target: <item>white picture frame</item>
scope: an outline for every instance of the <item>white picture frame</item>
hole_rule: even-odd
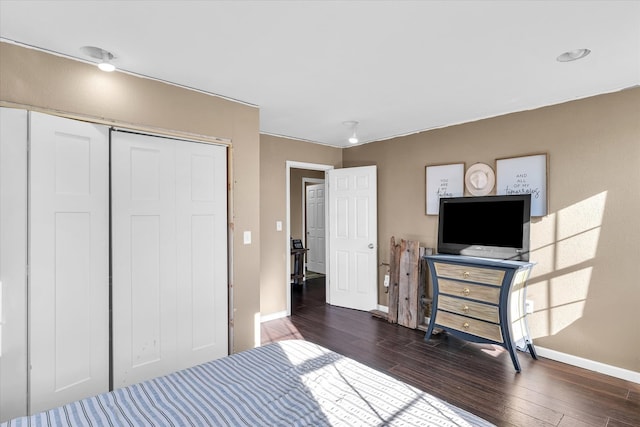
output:
[[[500,159],[496,159],[496,174],[497,178],[496,187],[496,195],[527,194],[531,194],[531,217],[537,217],[546,216],[548,213],[548,198],[547,194],[548,190],[547,186],[548,180],[547,174],[548,168],[548,153]]]
[[[426,204],[425,209],[426,215],[439,215],[440,198],[447,197],[462,197],[464,194],[464,183],[465,163],[456,163],[453,164],[429,165],[425,167],[425,197]]]

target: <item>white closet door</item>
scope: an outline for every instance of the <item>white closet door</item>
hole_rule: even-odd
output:
[[[226,157],[224,148],[169,139],[114,131],[112,137],[113,326],[114,387],[121,387],[203,362],[227,354],[228,317],[227,308]]]
[[[179,360],[177,368],[181,369],[199,364],[228,354],[227,219],[227,201],[226,147],[177,141],[175,145],[176,163],[176,201],[178,304],[178,338]]]
[[[175,364],[176,344],[176,262],[175,194],[174,148],[171,141],[149,136],[120,132],[112,132],[112,221],[113,373],[114,389],[170,372]]]
[[[27,301],[26,282],[27,244],[27,111],[0,107],[0,422],[27,414]]]
[[[30,285],[29,299],[30,309],[30,412],[34,413],[108,390],[109,358],[109,322],[108,263],[109,259],[108,214],[108,132],[107,127],[31,112],[30,135],[30,231],[29,235]]]

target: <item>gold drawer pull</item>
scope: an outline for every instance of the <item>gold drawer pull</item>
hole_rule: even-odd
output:
[[[466,313],[470,312],[469,311],[469,307],[466,305],[465,304],[462,308],[462,311]]]
[[[470,272],[466,271],[463,274],[463,278],[465,279],[469,278],[470,274]]]
[[[468,296],[470,293],[470,289],[468,288],[464,288],[462,292],[465,296]]]
[[[469,328],[470,326],[468,322],[466,322],[462,325],[465,330]]]

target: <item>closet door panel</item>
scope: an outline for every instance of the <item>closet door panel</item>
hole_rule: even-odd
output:
[[[160,243],[161,237],[159,216],[140,215],[131,217],[131,283],[136,285],[131,287],[131,342],[133,347],[130,351],[137,356],[131,361],[134,368],[162,360],[161,346],[154,343],[162,343],[161,326],[161,270]]]
[[[184,368],[228,355],[227,216],[226,190],[227,186],[226,161],[226,147],[176,141],[176,205],[178,288],[178,329],[179,367]]]
[[[175,189],[174,151],[171,140],[122,132],[112,132],[112,192],[113,352],[113,371],[114,389],[171,372],[176,364],[176,264]]]
[[[26,110],[0,108],[0,422],[27,414],[27,282],[26,278],[27,252],[27,137],[28,123]]]
[[[226,155],[226,148],[222,147],[116,131],[112,133],[113,330],[114,387],[120,387],[201,363],[228,354],[228,345]]]
[[[30,226],[29,241],[30,287],[29,297],[30,311],[30,412],[34,413],[75,400],[108,390],[109,358],[108,230],[108,130],[102,126],[30,112]]]

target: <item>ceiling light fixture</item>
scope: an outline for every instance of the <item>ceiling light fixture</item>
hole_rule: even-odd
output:
[[[103,71],[108,72],[112,72],[114,71],[116,67],[110,62],[113,58],[113,54],[109,52],[103,50],[103,54],[102,61],[98,64],[98,68]]]
[[[589,49],[583,48],[581,49],[577,49],[565,52],[558,56],[556,59],[559,62],[569,62],[577,60],[586,57],[592,51]]]
[[[358,122],[356,121],[347,121],[343,122],[343,126],[344,125],[351,128],[352,129],[352,133],[348,140],[349,143],[354,144],[358,143],[359,141],[357,134],[357,130]]]
[[[108,72],[113,72],[116,68],[112,61],[112,60],[116,58],[114,54],[101,48],[92,46],[85,46],[80,49],[83,53],[92,58],[99,60],[98,64],[98,68],[103,71]]]

